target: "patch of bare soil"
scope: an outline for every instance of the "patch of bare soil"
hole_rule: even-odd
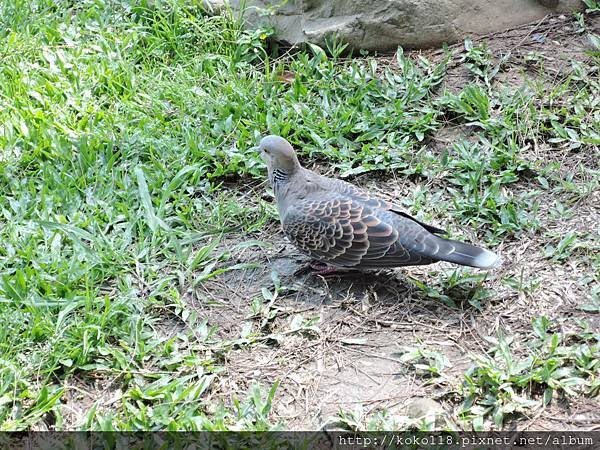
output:
[[[269,385],[279,378],[282,382],[275,407],[277,415],[286,420],[295,429],[314,428],[323,423],[340,409],[351,410],[360,404],[369,409],[384,407],[393,410],[415,395],[426,392],[421,382],[400,363],[398,353],[400,345],[425,345],[444,346],[455,365],[466,364],[465,350],[460,342],[460,330],[471,327],[466,323],[479,313],[468,305],[458,310],[426,297],[413,285],[408,276],[422,277],[426,274],[423,269],[411,268],[402,272],[390,271],[367,273],[351,273],[329,277],[297,273],[308,260],[288,245],[257,255],[249,255],[253,262],[261,261],[259,270],[229,272],[212,285],[205,286],[222,302],[221,312],[212,316],[224,333],[231,332],[228,339],[241,332],[240,322],[249,319],[249,306],[252,298],[260,294],[261,287],[272,288],[271,271],[277,272],[282,284],[290,288],[273,304],[278,314],[272,328],[284,334],[289,328],[290,318],[300,313],[307,317],[320,316],[319,335],[292,334],[273,345],[254,346],[250,349],[229,351],[226,368],[230,376],[229,387],[244,393],[251,383],[256,381]],[[278,233],[274,239],[283,243],[283,236]],[[222,283],[228,286],[227,290],[217,289]]]
[[[245,347],[240,345],[226,354],[225,369],[217,394],[243,396],[254,381],[269,387],[276,379],[281,381],[274,404],[273,419],[283,419],[294,430],[320,428],[341,409],[352,410],[360,406],[366,413],[384,408],[393,414],[403,414],[410,400],[420,396],[437,399],[450,414],[457,405],[451,403],[451,392],[470,363],[469,354],[483,352],[490,345],[483,340],[501,328],[508,333],[524,336],[531,328],[531,319],[544,315],[569,328],[565,318],[576,317],[589,321],[595,331],[600,330],[599,318],[577,309],[591,297],[589,287],[579,281],[589,269],[589,256],[558,261],[549,259],[544,252],[547,243],[543,232],[531,233],[502,243],[497,249],[505,261],[503,267],[488,274],[481,284],[490,294],[478,308],[471,305],[469,289],[445,291],[441,280],[456,269],[451,264],[441,263],[431,266],[324,277],[300,271],[307,259],[286,243],[278,225],[274,223],[253,236],[230,235],[230,243],[253,239],[271,243],[271,248],[249,248],[234,255],[237,261],[256,263],[258,268],[228,272],[199,286],[193,305],[213,325],[218,325],[219,338],[234,339],[240,336],[246,323],[251,323],[254,332],[272,337]],[[489,46],[495,55],[512,54],[499,81],[517,87],[527,77],[537,76],[538,66],[529,67],[527,56],[531,51],[545,54],[547,77],[560,76],[575,57],[586,58],[584,51],[589,48],[584,36],[576,33],[577,22],[569,18],[549,16],[545,21],[489,37]],[[519,429],[597,429],[600,425],[600,404],[597,398],[555,402],[532,417],[522,418],[515,426]],[[572,215],[568,217],[553,215],[554,198],[541,199],[538,206],[543,229],[561,234],[571,231],[585,233],[596,232],[600,218],[600,193],[594,192],[579,200]],[[437,381],[418,375],[398,359],[402,346],[430,348],[444,354],[453,366],[444,372],[445,378]],[[410,180],[393,178],[384,181],[364,176],[355,181],[390,198],[400,199],[413,193],[417,186]],[[275,314],[261,327],[261,318],[252,315],[251,305],[263,288],[274,291],[272,272],[276,272],[283,287],[270,308]],[[449,145],[463,130],[449,128],[442,129],[429,145],[434,150]],[[457,63],[452,69],[445,88],[458,90],[468,82],[468,76]],[[572,158],[546,146],[533,148],[531,158],[557,159],[564,163]],[[306,319],[319,315],[318,332],[294,329],[291,319],[300,314]],[[502,282],[508,278],[539,284],[530,294]],[[418,280],[448,296],[452,303],[428,295],[414,283]],[[444,224],[444,217],[434,217],[434,225]],[[528,190],[528,185],[521,184],[514,189]],[[442,53],[429,52],[427,56],[435,57]],[[594,26],[598,27],[600,19],[596,16]],[[465,239],[473,238],[464,230]],[[382,58],[391,65],[394,60]]]
[[[88,376],[80,376],[76,375],[70,378],[65,382],[63,402],[63,419],[65,423],[69,424],[69,428],[75,430],[85,429],[86,424],[87,413],[100,398],[102,400],[98,406],[98,413],[108,413],[114,405],[121,400],[123,394],[121,388],[122,378],[107,374],[107,377],[99,376],[92,378]]]

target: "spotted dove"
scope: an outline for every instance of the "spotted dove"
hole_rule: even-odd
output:
[[[258,147],[267,164],[269,180],[274,192],[283,230],[288,239],[303,253],[320,262],[337,267],[361,269],[375,269],[414,265],[422,265],[443,261],[485,269],[499,265],[500,259],[495,253],[469,244],[443,238],[444,230],[424,223],[412,217],[392,203],[369,193],[345,181],[322,176],[301,166],[294,150],[288,141],[279,136],[271,135],[262,139]]]

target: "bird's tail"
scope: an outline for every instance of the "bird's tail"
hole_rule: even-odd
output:
[[[450,240],[435,236],[439,250],[435,253],[435,258],[444,261],[446,261],[462,265],[484,269],[489,269],[497,267],[501,265],[501,260],[499,256],[493,252],[466,243]]]

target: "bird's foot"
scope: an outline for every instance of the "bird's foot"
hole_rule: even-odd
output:
[[[341,275],[349,272],[353,272],[352,269],[336,267],[322,262],[316,261],[312,261],[309,263],[309,267],[313,272],[310,274],[315,275],[325,276],[334,275]]]
[[[328,276],[331,275],[342,275],[347,273],[356,272],[352,269],[338,267],[322,262],[313,260],[299,268],[299,269],[295,271],[294,275],[298,275],[306,272],[310,272],[310,275]]]
[[[313,275],[329,275],[334,273],[338,271],[338,268],[334,267],[322,262],[316,261],[311,261],[308,265],[309,269],[311,269]]]

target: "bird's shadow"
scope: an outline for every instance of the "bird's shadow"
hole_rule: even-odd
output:
[[[428,316],[442,308],[452,316],[452,311],[458,314],[470,313],[478,315],[492,295],[482,287],[482,275],[459,275],[463,272],[453,271],[447,277],[443,271],[436,279],[421,279],[408,275],[400,269],[394,269],[363,271],[353,270],[330,274],[322,275],[307,267],[310,260],[302,256],[290,255],[280,255],[271,259],[272,275],[276,276],[289,294],[294,296],[299,300],[312,304],[318,303],[329,304],[351,298],[359,301],[368,296],[372,306],[392,307],[399,310],[398,306],[403,305],[413,313]]]

